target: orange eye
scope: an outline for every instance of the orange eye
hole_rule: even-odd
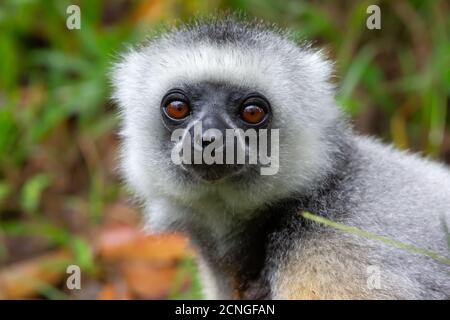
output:
[[[175,101],[170,102],[166,107],[166,111],[168,116],[172,118],[177,120],[185,118],[189,113],[190,109],[187,103],[182,101],[175,100]]]
[[[266,113],[264,109],[256,105],[247,105],[241,112],[241,118],[246,122],[252,124],[256,124],[262,121],[265,117]]]

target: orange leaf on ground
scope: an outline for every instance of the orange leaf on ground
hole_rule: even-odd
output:
[[[53,285],[61,281],[66,274],[66,269],[71,260],[71,255],[69,251],[64,250],[60,250],[23,262],[14,264],[0,271],[0,299],[19,299],[31,297],[37,295],[39,289],[42,284],[49,284]]]
[[[183,258],[192,253],[188,246],[188,242],[186,238],[180,235],[175,234],[153,235],[147,235],[143,232],[133,227],[121,226],[108,227],[100,232],[96,242],[96,248],[99,255],[106,260],[119,260],[140,259],[148,261],[169,262]]]
[[[168,264],[158,265],[143,261],[131,261],[123,264],[121,268],[126,282],[132,293],[139,298],[148,299],[166,299],[168,296],[176,275],[176,269],[174,265],[166,265]]]
[[[128,289],[125,283],[110,283],[105,285],[99,293],[97,297],[97,299],[102,300],[128,300],[132,299],[132,298]]]

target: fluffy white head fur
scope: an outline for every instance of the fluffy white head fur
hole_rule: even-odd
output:
[[[283,34],[260,27],[226,21],[217,21],[206,25],[200,24],[171,31],[141,47],[130,51],[116,64],[113,77],[114,97],[120,107],[122,119],[122,169],[127,182],[141,200],[155,203],[167,200],[189,206],[196,207],[201,199],[213,195],[229,212],[240,213],[254,209],[268,201],[273,201],[296,191],[306,190],[327,173],[331,166],[329,155],[334,148],[325,136],[326,128],[333,125],[339,117],[339,110],[335,107],[333,86],[329,81],[332,68],[321,52],[297,45]],[[275,176],[261,176],[237,187],[225,181],[214,184],[204,184],[183,180],[170,167],[174,165],[160,149],[164,128],[160,114],[161,99],[168,90],[183,83],[196,83],[204,80],[227,83],[253,89],[263,93],[271,104],[273,115],[272,128],[280,128],[280,170]]]

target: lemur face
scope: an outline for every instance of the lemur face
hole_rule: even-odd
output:
[[[258,169],[258,160],[253,163],[248,163],[245,158],[241,162],[238,156],[239,151],[243,152],[243,156],[248,157],[253,150],[257,153],[259,135],[263,133],[261,129],[266,129],[264,133],[270,133],[267,129],[271,124],[272,115],[270,103],[266,97],[260,92],[246,88],[218,82],[205,81],[193,84],[183,84],[171,89],[162,97],[160,110],[162,122],[167,130],[168,134],[162,142],[162,148],[171,149],[171,153],[178,143],[186,146],[189,150],[182,150],[189,153],[178,166],[180,170],[185,170],[190,179],[198,179],[211,182],[232,176],[236,179]],[[186,131],[181,133],[181,138],[173,141],[173,135],[175,131],[181,129]],[[248,132],[253,131],[255,140],[251,141]],[[194,160],[198,152],[200,157],[198,162]],[[243,133],[242,141],[237,133]],[[207,161],[206,156],[210,156],[212,161]],[[227,139],[232,135],[234,139]]]
[[[327,148],[334,147],[327,142],[327,126],[336,119],[338,112],[334,105],[333,87],[328,81],[332,69],[322,54],[307,47],[299,46],[285,35],[256,26],[225,21],[204,25],[196,25],[171,31],[138,48],[125,53],[121,61],[116,64],[113,75],[114,97],[120,106],[122,146],[122,170],[128,183],[139,198],[147,199],[161,195],[181,198],[188,202],[206,192],[227,193],[233,203],[252,203],[248,196],[242,201],[236,198],[250,193],[258,203],[266,197],[275,198],[290,189],[306,188],[323,173],[330,164],[327,158]],[[279,130],[279,159],[272,158],[268,165],[259,158],[260,144],[266,139],[267,156],[272,155],[271,143],[275,130]],[[258,160],[254,161],[250,140],[256,135]],[[232,145],[226,138],[229,129],[239,130]],[[203,159],[198,163],[196,157],[198,149],[203,150]],[[243,152],[246,156],[244,162],[239,161]],[[273,167],[268,173],[262,170]]]

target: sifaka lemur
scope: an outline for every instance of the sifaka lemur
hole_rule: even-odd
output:
[[[123,54],[114,67],[112,81],[121,120],[121,168],[127,184],[141,202],[152,231],[184,231],[198,250],[198,259],[206,297],[216,299],[450,299],[450,266],[447,258],[450,254],[448,235],[444,230],[450,223],[450,170],[443,165],[355,133],[348,119],[336,104],[334,86],[330,81],[332,65],[321,52],[306,44],[297,44],[287,32],[259,24],[225,18],[189,24],[170,30]],[[278,130],[278,168],[274,174],[261,174],[259,162],[251,164],[180,164],[173,161],[173,148],[187,140],[202,150],[228,129]],[[404,248],[353,232],[348,232],[306,217],[304,212],[404,244]],[[200,141],[188,133],[175,141],[172,134],[180,128],[192,134],[192,128],[201,122]],[[244,138],[244,152],[249,153],[248,142]],[[426,254],[410,248],[420,248],[434,254]],[[378,276],[375,287],[369,277]]]

